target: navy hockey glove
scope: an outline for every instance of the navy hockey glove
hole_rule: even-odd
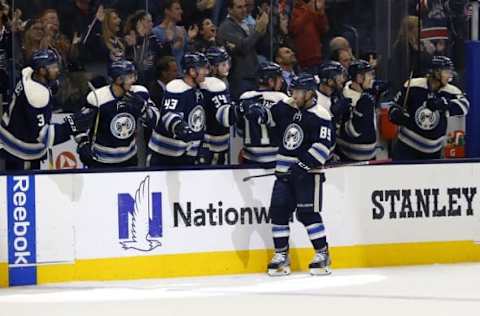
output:
[[[352,100],[353,99],[343,97],[339,97],[334,99],[332,103],[330,108],[333,115],[335,121],[338,122],[342,119],[345,114],[349,112],[352,106],[351,104]]]
[[[260,104],[252,104],[254,105],[250,106],[245,115],[248,120],[258,122],[258,124],[265,124],[268,120],[268,113],[264,106]]]
[[[405,110],[400,107],[396,105],[390,107],[388,114],[389,116],[389,120],[393,123],[397,125],[405,125],[408,123],[409,119],[409,115]]]
[[[138,95],[134,93],[127,92],[127,93],[117,105],[117,110],[120,111],[126,111],[130,113],[134,113],[138,116],[142,115],[145,112],[147,108],[147,101],[142,98]]]
[[[74,138],[78,145],[77,150],[77,152],[79,156],[82,163],[88,166],[89,165],[96,160],[93,153],[91,149],[91,143],[89,138],[87,134],[80,134],[74,137]]]
[[[77,134],[85,132],[91,127],[96,116],[96,112],[86,108],[81,111],[67,116],[64,119],[64,126],[68,127],[70,134]]]
[[[188,125],[188,124],[183,121],[180,121],[174,128],[173,135],[174,133],[174,138],[181,140],[185,142],[189,142],[195,139],[194,134],[194,133]]]
[[[386,81],[379,80],[375,80],[372,88],[375,93],[376,96],[379,97],[387,94],[389,90],[390,86],[390,84]]]
[[[307,173],[312,169],[309,166],[304,163],[300,161],[295,164],[291,165],[289,169],[290,177],[290,178],[297,179],[302,179],[305,175],[306,177]]]
[[[449,108],[448,100],[444,97],[441,97],[437,95],[427,99],[427,103],[426,107],[432,111],[437,111],[444,112],[448,110]]]

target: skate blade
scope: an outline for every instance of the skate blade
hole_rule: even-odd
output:
[[[291,272],[291,271],[290,267],[282,267],[284,268],[276,269],[268,269],[268,275],[271,276],[285,276],[290,274]]]
[[[314,276],[318,276],[329,275],[331,274],[331,269],[328,267],[324,267],[326,268],[310,268],[310,274]]]

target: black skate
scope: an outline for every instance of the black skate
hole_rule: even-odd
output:
[[[327,275],[331,274],[330,266],[331,262],[328,250],[327,248],[324,248],[318,252],[317,251],[313,260],[309,265],[309,270],[311,275]]]
[[[283,252],[278,252],[280,253],[275,253],[275,254],[269,264],[268,263],[267,271],[270,276],[283,276],[288,275],[291,273],[290,264],[290,260],[288,254]]]

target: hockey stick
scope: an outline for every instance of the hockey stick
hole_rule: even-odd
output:
[[[97,130],[98,130],[100,114],[99,101],[98,96],[96,92],[96,89],[90,81],[87,82],[89,88],[93,94],[94,96],[95,101],[95,105],[97,108],[97,113],[95,122],[94,129],[92,137],[92,144],[95,142],[96,138]]]
[[[325,165],[321,168],[311,170],[309,173],[313,173],[313,174],[322,172],[326,169],[330,169],[344,167],[360,166],[373,165],[377,165],[386,164],[392,161],[391,159],[386,159],[384,160],[374,160],[357,162],[349,163],[333,163]],[[259,178],[267,177],[277,175],[275,174],[277,173],[273,172],[272,173],[268,173],[264,174],[248,176],[243,178],[243,182],[246,182],[252,179]]]

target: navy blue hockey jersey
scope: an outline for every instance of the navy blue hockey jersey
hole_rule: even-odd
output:
[[[213,152],[223,152],[229,149],[230,128],[234,123],[232,119],[230,95],[226,84],[221,80],[215,77],[207,77],[204,82],[200,84],[205,101],[206,121],[206,131],[204,137],[204,146]]]
[[[358,161],[364,161],[374,159],[376,155],[377,136],[376,113],[375,107],[376,102],[374,95],[367,92],[362,93],[351,89],[351,82],[348,82],[343,91],[344,97],[352,99],[352,110],[347,119],[342,122],[337,134],[337,146],[342,153],[351,160]]]
[[[127,108],[125,100],[121,97],[115,97],[110,85],[96,90],[96,93],[90,92],[87,97],[87,104],[96,111],[98,111],[95,126],[91,129],[92,145],[92,152],[96,160],[103,163],[120,163],[128,160],[135,156],[137,152],[136,138],[137,122],[141,114],[139,111],[135,112]],[[145,87],[138,85],[131,86],[130,92],[136,94],[150,104],[153,104]]]
[[[243,136],[244,142],[244,147],[242,153],[243,157],[248,160],[259,163],[266,163],[275,162],[278,149],[278,144],[279,140],[276,136],[274,125],[270,126],[267,124],[259,124],[255,121],[250,121],[245,117],[238,122],[239,133]],[[240,103],[242,99],[248,99],[260,94],[264,100],[264,105],[266,109],[273,111],[273,107],[280,101],[285,99],[288,97],[284,93],[275,91],[259,90],[255,91],[250,91],[243,93],[240,97]]]
[[[47,149],[58,143],[68,140],[69,134],[62,133],[58,129],[59,125],[51,124],[52,110],[52,96],[49,87],[37,81],[32,78],[33,69],[29,67],[22,69],[22,77],[17,84],[13,94],[11,102],[4,114],[0,126],[0,141],[2,148],[14,156],[24,160],[35,160],[40,159],[46,155]]]
[[[461,90],[453,85],[448,84],[436,92],[431,91],[428,86],[427,78],[413,78],[411,84],[406,109],[409,116],[409,119],[406,125],[400,126],[398,138],[404,143],[417,150],[424,153],[435,153],[442,149],[446,137],[447,123],[448,116],[456,116],[467,115],[469,108],[469,102],[464,95]],[[448,100],[449,110],[445,112],[433,111],[427,108],[427,100],[436,94]],[[408,80],[402,89],[395,97],[395,101],[399,106],[403,106],[405,96],[408,84]]]
[[[277,127],[276,131],[280,133],[280,139],[276,165],[276,171],[281,172],[287,172],[290,166],[299,161],[312,168],[318,167],[325,164],[330,157],[332,151],[335,145],[335,135],[331,116],[325,108],[315,99],[314,105],[305,109],[297,109],[294,105],[294,100],[290,98],[276,104],[271,110],[271,122],[268,123]]]
[[[206,119],[204,97],[200,89],[191,87],[183,79],[176,79],[167,84],[163,102],[161,109],[161,119],[152,134],[149,144],[150,149],[159,154],[167,156],[178,157],[186,154],[192,157],[196,157],[201,143],[204,137]],[[173,132],[175,127],[181,119],[186,122],[194,134],[191,141],[187,142],[175,138]]]

